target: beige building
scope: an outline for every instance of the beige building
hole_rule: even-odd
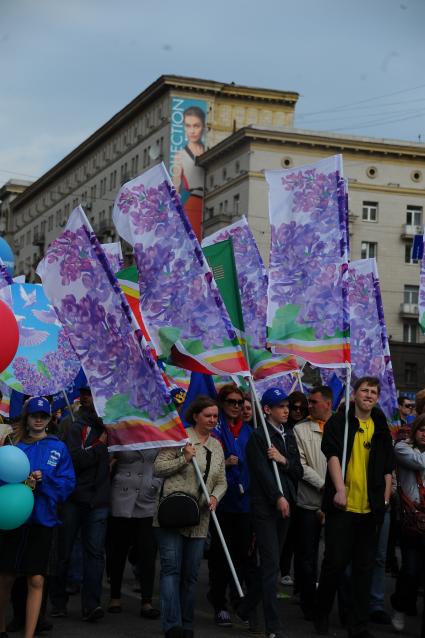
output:
[[[412,262],[410,250],[414,235],[422,232],[425,201],[425,145],[406,142],[321,133],[293,128],[297,93],[268,90],[173,76],[162,76],[95,133],[21,194],[12,204],[7,226],[12,229],[17,260],[17,274],[24,273],[31,276],[45,248],[59,233],[73,207],[81,202],[102,242],[117,238],[111,220],[113,201],[121,184],[161,160],[168,164],[171,129],[171,98],[203,99],[208,103],[207,126],[207,150],[196,162],[205,169],[204,234],[208,234],[246,214],[263,256],[267,263],[270,238],[264,170],[299,166],[336,153],[343,154],[345,176],[349,182],[351,259],[377,256],[386,318],[399,390],[408,391],[425,384],[425,373],[422,355],[424,339],[417,328],[418,309],[419,265]]]

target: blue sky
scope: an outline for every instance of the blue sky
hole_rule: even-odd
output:
[[[0,184],[14,177],[23,179],[40,176],[162,74],[171,73],[300,92],[296,127],[319,130],[333,130],[348,134],[409,140],[425,142],[425,40],[423,33],[425,22],[425,0],[191,0],[68,0],[2,0],[0,12],[0,59],[1,81],[0,119]]]

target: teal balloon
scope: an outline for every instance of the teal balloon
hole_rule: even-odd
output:
[[[27,521],[32,512],[34,504],[34,498],[32,490],[21,482],[17,484],[7,484],[0,487],[0,530],[11,530],[17,528]]]
[[[10,445],[7,445],[0,447],[0,480],[6,483],[21,483],[30,475],[30,465],[29,460],[25,453],[20,448]]]

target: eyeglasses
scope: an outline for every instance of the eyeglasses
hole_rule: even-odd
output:
[[[234,407],[242,407],[244,403],[244,400],[242,399],[238,400],[234,399],[225,399],[225,402]]]

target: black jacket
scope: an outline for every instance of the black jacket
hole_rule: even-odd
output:
[[[247,444],[246,451],[251,483],[251,512],[268,515],[276,511],[277,499],[283,495],[292,506],[296,503],[297,483],[304,476],[295,437],[291,429],[285,429],[285,444],[282,437],[271,425],[267,423],[268,430],[272,444],[281,454],[285,456],[288,462],[285,466],[281,464],[277,464],[282,485],[283,493],[278,488],[272,462],[267,456],[268,447],[265,435],[262,427],[258,427],[252,434]]]
[[[372,513],[379,517],[383,516],[385,509],[384,499],[385,485],[385,474],[391,474],[394,467],[394,459],[392,439],[384,413],[378,408],[373,408],[371,415],[374,425],[374,433],[372,439],[367,473],[368,495]],[[325,425],[321,448],[328,461],[331,456],[337,456],[342,464],[343,445],[345,424],[345,414],[334,414]],[[351,406],[349,412],[349,420],[346,463],[347,467],[350,460],[355,435],[360,426],[359,422],[355,415],[355,407]],[[336,491],[328,471],[326,477],[322,507],[323,511],[328,512],[335,510],[333,499]]]
[[[68,427],[65,437],[65,442],[69,450],[72,460],[76,477],[76,487],[70,498],[73,502],[89,504],[92,508],[109,506],[110,496],[109,457],[107,445],[98,441],[99,437],[104,431],[103,421],[95,414],[80,409],[76,415],[77,420]]]

